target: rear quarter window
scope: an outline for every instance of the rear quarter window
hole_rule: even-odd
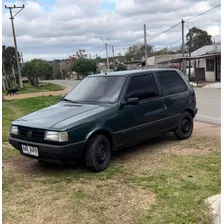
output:
[[[156,72],[157,77],[162,89],[163,95],[170,95],[179,93],[184,92],[185,92],[188,88],[182,77],[175,71],[158,71],[160,72]]]

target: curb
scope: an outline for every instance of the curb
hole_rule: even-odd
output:
[[[221,210],[220,206],[221,202],[221,195],[220,194],[212,196],[207,199],[206,200],[206,201],[209,205],[210,206],[213,217],[213,224],[221,224]]]

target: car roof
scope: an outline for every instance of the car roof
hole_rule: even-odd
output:
[[[170,68],[161,68],[157,69],[145,69],[133,70],[117,71],[115,72],[101,73],[87,76],[90,77],[101,77],[106,75],[107,76],[129,76],[133,74],[142,74],[151,72],[160,71],[179,71],[178,69]]]

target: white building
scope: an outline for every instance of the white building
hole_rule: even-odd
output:
[[[221,77],[221,45],[208,45],[200,48],[191,53],[191,58],[192,58],[194,62],[195,74],[195,79],[201,80],[212,81],[220,81]]]

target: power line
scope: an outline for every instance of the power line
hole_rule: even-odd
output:
[[[181,37],[180,39],[166,46],[165,48],[170,46],[176,43],[177,43],[183,39]]]
[[[207,13],[215,9],[216,8],[220,7],[222,5],[220,4],[204,12],[194,16],[190,18],[185,20],[185,22],[193,19],[197,17]]]
[[[154,39],[162,34],[167,32],[181,24],[181,22],[178,23],[167,29],[153,36],[147,38],[148,41],[149,39],[149,41]],[[221,6],[221,4],[218,5],[204,12],[194,16],[190,18],[185,20],[184,22],[186,22],[200,16],[209,12]],[[133,42],[128,44],[124,44],[116,45],[114,46],[131,46],[135,44],[139,44],[145,41],[136,41],[138,42]],[[181,41],[179,40],[177,41],[176,41],[173,43],[167,46],[165,47],[167,47],[174,44],[179,41]],[[124,50],[123,48],[123,51],[127,49],[129,48],[125,48]]]
[[[167,32],[172,29],[176,27],[182,23],[180,22],[171,27],[155,35],[151,37],[147,38],[147,40],[151,40],[157,38],[155,37],[159,36],[164,33]]]

